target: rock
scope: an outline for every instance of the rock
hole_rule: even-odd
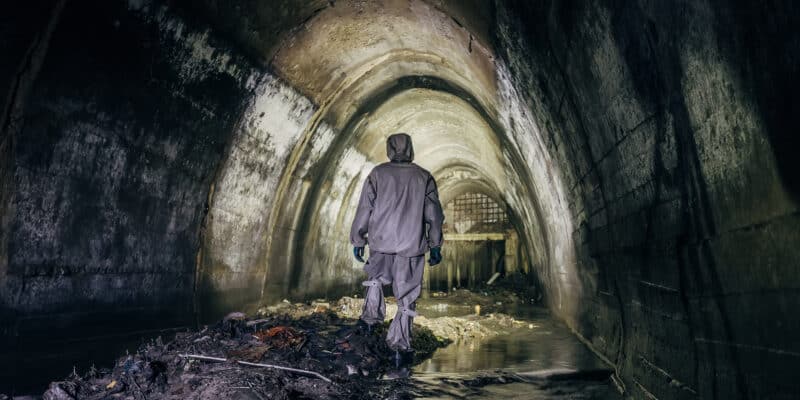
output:
[[[347,318],[358,318],[360,315],[364,304],[364,300],[352,297],[345,296],[336,302],[336,312],[341,316]]]
[[[331,308],[330,303],[326,302],[318,301],[316,301],[312,303],[312,307],[314,308],[314,312],[324,312],[330,309]]]
[[[54,382],[50,384],[48,389],[43,396],[43,400],[73,400],[77,398],[75,395],[74,386],[73,384],[62,382]],[[65,388],[66,385],[69,388]]]
[[[206,335],[194,340],[194,343],[199,343],[210,339],[210,336]]]
[[[246,319],[246,314],[242,312],[231,312],[225,316],[223,320],[226,321],[234,320],[239,321]]]
[[[387,301],[386,308],[385,322],[386,321],[388,321],[394,318],[395,314],[397,313],[398,307],[396,303],[391,303]]]

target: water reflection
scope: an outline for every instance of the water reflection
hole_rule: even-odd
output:
[[[455,343],[437,351],[431,359],[425,361],[415,369],[419,372],[470,372],[484,370],[502,369],[517,372],[524,372],[558,368],[579,370],[603,368],[607,367],[573,335],[566,327],[548,317],[544,319],[529,320],[527,326],[512,328],[510,332],[484,340],[475,340]]]
[[[507,329],[506,333],[486,339],[457,342],[437,351],[431,359],[425,361],[414,368],[414,378],[422,385],[432,385],[436,382],[448,381],[456,377],[463,381],[482,373],[491,373],[495,371],[515,373],[524,376],[537,376],[553,371],[587,371],[607,369],[606,365],[573,335],[566,325],[556,320],[543,307],[521,306],[513,310],[502,310],[526,322],[521,326]],[[552,384],[543,385],[527,382],[510,382],[506,384],[490,384],[478,389],[463,387],[451,387],[441,393],[443,397],[468,395],[477,398],[540,398],[544,399],[583,398],[620,399],[608,380],[575,380],[558,382],[558,389]],[[459,305],[440,306],[447,301],[429,301],[420,303],[420,309],[453,316],[470,314],[470,308]]]

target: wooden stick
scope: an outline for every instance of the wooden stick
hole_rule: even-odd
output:
[[[263,318],[265,319],[260,319],[248,321],[246,322],[246,326],[249,327],[256,325],[261,323],[268,322],[272,319],[270,318]]]
[[[294,372],[302,375],[311,376],[321,379],[332,384],[332,381],[326,377],[316,372],[300,369],[298,369],[269,364],[246,362],[247,361],[234,360],[240,365],[269,368]],[[208,361],[225,362],[229,361],[228,359],[201,355],[187,354],[179,354],[179,357],[196,359]]]

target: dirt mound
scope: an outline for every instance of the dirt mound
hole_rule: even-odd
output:
[[[120,358],[111,370],[92,370],[81,376],[74,374],[63,381],[52,383],[44,396],[45,400],[99,399],[113,398],[128,399],[287,399],[306,398],[323,399],[346,398],[400,398],[405,396],[396,382],[381,379],[394,368],[387,361],[391,353],[383,339],[384,325],[372,336],[363,335],[355,326],[355,320],[341,318],[329,309],[297,317],[285,314],[277,314],[251,320],[240,313],[233,313],[218,323],[198,331],[180,333],[172,340],[165,343],[158,339],[142,345],[137,352]],[[417,362],[447,343],[436,338],[429,330],[417,327],[413,334],[414,345],[418,347]]]
[[[91,370],[81,376],[74,374],[62,381],[52,383],[43,398],[49,400],[94,399],[118,398],[123,399],[263,399],[406,398],[420,395],[419,389],[384,377],[404,377],[409,372],[395,370],[389,361],[392,354],[383,340],[390,320],[396,310],[394,298],[387,298],[387,320],[369,337],[355,327],[364,299],[344,297],[336,301],[319,300],[307,303],[291,303],[287,301],[258,309],[255,318],[249,318],[243,313],[231,313],[222,321],[198,331],[180,333],[166,343],[159,338],[141,346],[136,353],[120,357],[112,369]],[[507,315],[498,312],[499,306],[524,302],[512,293],[495,289],[498,293],[488,294],[461,290],[427,300],[428,306],[452,307],[444,312],[451,315],[429,318],[421,315],[413,320],[412,345],[417,351],[415,361],[420,363],[437,349],[451,342],[484,338],[502,333],[522,323]]]

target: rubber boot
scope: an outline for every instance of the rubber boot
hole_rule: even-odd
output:
[[[358,331],[360,335],[365,336],[372,336],[375,332],[375,325],[377,324],[369,324],[364,321],[365,320],[359,319],[356,325]]]
[[[410,351],[396,350],[393,357],[395,366],[397,369],[408,366],[412,364],[414,359],[414,352]]]

